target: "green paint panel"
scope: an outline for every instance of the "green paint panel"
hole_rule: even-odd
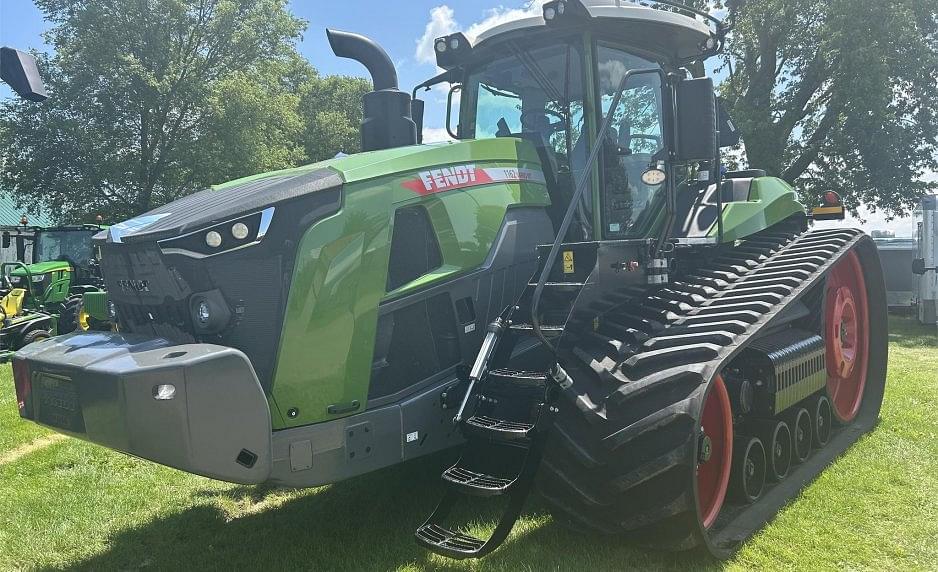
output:
[[[69,263],[65,261],[60,261],[56,260],[36,263],[27,265],[27,267],[32,275],[35,276],[57,271],[66,271],[70,269]],[[21,266],[11,271],[11,275],[18,276],[26,276],[26,272]]]
[[[296,175],[315,170],[330,168],[338,172],[346,183],[361,181],[438,166],[468,162],[513,161],[516,166],[519,161],[539,165],[537,152],[533,146],[515,138],[498,138],[465,142],[452,142],[404,147],[356,154],[300,167],[256,175],[214,186],[214,190],[223,190],[259,180],[275,177]]]
[[[798,213],[805,214],[805,206],[798,201],[797,192],[783,180],[773,177],[753,178],[749,201],[730,203],[724,206],[724,242],[732,242],[768,228]],[[715,223],[709,234],[713,238],[719,234]]]
[[[93,318],[100,321],[110,321],[108,309],[108,297],[106,292],[102,291],[96,292],[87,292],[83,294],[82,301],[82,305],[85,311]]]
[[[275,430],[327,421],[366,409],[379,306],[383,300],[429,286],[479,266],[489,253],[508,209],[518,205],[549,205],[546,188],[537,182],[499,182],[423,195],[411,189],[423,172],[448,165],[474,165],[477,169],[502,167],[540,170],[535,149],[527,143],[509,138],[387,150],[337,159],[291,172],[327,167],[337,170],[346,182],[341,212],[314,224],[301,239],[287,306],[287,314],[270,396]],[[393,215],[399,207],[424,205],[440,242],[444,265],[390,293],[386,292]],[[327,412],[332,405],[342,410],[356,401],[358,408],[334,415]]]

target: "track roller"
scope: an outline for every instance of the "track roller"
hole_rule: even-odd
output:
[[[811,407],[812,419],[812,430],[814,446],[818,448],[824,447],[829,441],[831,436],[833,423],[833,414],[831,405],[829,400],[825,395],[821,395],[813,400]]]
[[[747,424],[746,431],[757,436],[761,439],[766,450],[767,464],[766,474],[769,481],[780,481],[788,475],[792,460],[792,442],[791,433],[788,426],[784,421],[768,420],[754,420]]]
[[[761,440],[756,437],[738,436],[734,443],[734,458],[730,486],[734,499],[739,502],[748,504],[756,501],[761,495],[765,484],[766,470],[766,459],[765,450]]]
[[[792,410],[786,417],[786,421],[790,428],[792,440],[792,445],[793,461],[797,463],[803,463],[810,456],[812,445],[812,419],[811,415],[807,409],[800,407]]]

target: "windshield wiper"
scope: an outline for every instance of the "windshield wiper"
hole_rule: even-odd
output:
[[[486,91],[493,95],[497,97],[504,97],[512,99],[516,99],[520,100],[522,99],[520,95],[509,93],[511,92],[505,92],[489,86],[483,83],[479,82],[479,86]]]

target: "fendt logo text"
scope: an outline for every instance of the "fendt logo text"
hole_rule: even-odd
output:
[[[149,292],[149,281],[147,280],[124,279],[118,281],[118,285],[121,290],[125,292],[137,292],[135,293]]]
[[[451,188],[457,188],[468,184],[477,182],[476,169],[475,165],[466,165],[449,168],[444,168],[421,172],[420,177],[425,189],[431,192],[445,190]]]
[[[420,172],[418,178],[408,180],[403,183],[404,187],[421,195],[427,195],[441,192],[478,186],[500,182],[509,183],[530,182],[540,184],[546,184],[543,172],[531,169],[517,168],[488,168],[482,169],[473,164],[468,164],[441,168]]]

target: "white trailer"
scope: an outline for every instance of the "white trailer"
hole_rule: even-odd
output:
[[[922,221],[919,228],[917,270],[919,274],[919,321],[924,324],[938,324],[938,268],[938,195],[930,195],[922,198]]]
[[[919,294],[919,277],[912,273],[913,262],[918,256],[918,245],[915,238],[878,237],[874,231],[873,236],[878,249],[886,283],[887,301],[890,310],[912,312]]]

